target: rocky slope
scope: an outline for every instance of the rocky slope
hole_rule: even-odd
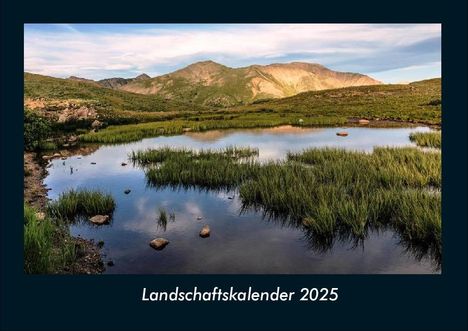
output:
[[[224,107],[247,103],[262,99],[279,98],[295,95],[302,92],[355,86],[380,84],[380,82],[365,75],[354,73],[337,72],[318,64],[296,62],[285,64],[255,65],[241,68],[230,68],[212,61],[197,62],[177,71],[162,76],[141,80],[134,80],[119,87],[119,89],[140,94],[157,94],[172,99],[177,99],[199,104]]]

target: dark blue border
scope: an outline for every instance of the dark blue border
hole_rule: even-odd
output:
[[[467,6],[465,1],[361,1],[306,3],[293,2],[219,2],[203,3],[117,1],[10,1],[2,0],[1,23],[2,36],[1,65],[1,196],[0,200],[1,256],[1,330],[167,330],[171,329],[214,330],[283,330],[467,330],[467,189]],[[23,274],[22,233],[22,164],[23,42],[23,24],[41,22],[141,22],[201,22],[205,23],[228,22],[308,22],[405,23],[430,22],[443,24],[443,232],[444,254],[442,275],[420,276],[293,275],[289,276],[243,275],[167,276],[28,276]],[[245,288],[253,286],[260,290],[273,289],[280,285],[284,290],[297,290],[302,287],[340,287],[340,300],[336,303],[311,304],[287,303],[192,303],[142,304],[139,300],[143,286],[169,290],[178,285],[185,288],[197,287],[209,289],[215,286]]]

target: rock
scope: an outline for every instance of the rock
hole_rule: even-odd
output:
[[[67,157],[62,157],[61,159],[63,160],[67,160]]]
[[[69,145],[70,144],[66,143],[61,146],[63,147],[69,147]]]
[[[61,157],[61,154],[60,153],[56,153],[51,156],[55,158]]]
[[[130,189],[126,189],[124,192],[126,194],[128,194],[132,191]]]
[[[98,225],[107,224],[109,221],[110,217],[107,215],[95,215],[89,219],[91,223]]]
[[[199,216],[198,215],[197,220],[202,220],[202,218],[203,217]]]
[[[341,136],[343,137],[348,136],[348,132],[344,131],[341,131],[336,133],[337,136]]]
[[[52,158],[52,156],[45,155],[43,156],[42,157],[43,160],[48,160]]]
[[[360,119],[358,122],[360,123],[358,124],[365,125],[369,124],[369,120],[365,119]]]
[[[37,212],[36,211],[35,216],[37,219],[38,220],[44,220],[45,218],[45,213],[43,212]]]
[[[101,248],[104,246],[104,241],[102,240],[100,240],[97,244],[98,247]]]
[[[229,196],[228,195],[228,199],[233,199],[233,197]]]
[[[190,128],[183,128],[183,132],[189,132],[193,130]]]
[[[124,162],[123,163],[122,161],[121,166],[126,166],[128,164]]]
[[[91,126],[93,129],[100,128],[102,126],[102,122],[98,121],[99,120],[94,120],[91,125]]]
[[[161,250],[169,244],[169,242],[167,239],[161,238],[156,238],[150,242],[150,246],[155,249],[157,250]]]
[[[210,229],[208,225],[204,225],[199,234],[201,236],[199,237],[205,238],[210,236]]]
[[[114,266],[114,262],[111,260],[107,262],[107,265],[110,266]]]
[[[89,164],[96,165],[96,162],[92,162]]]
[[[298,122],[299,123],[301,124],[305,121],[303,119],[299,119]]]
[[[68,138],[68,142],[71,143],[76,142],[78,139],[78,137],[73,135]]]

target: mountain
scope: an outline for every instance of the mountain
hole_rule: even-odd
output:
[[[113,78],[109,78],[96,81],[89,79],[74,76],[70,76],[67,80],[71,80],[84,82],[93,83],[100,86],[113,89],[119,89],[123,86],[130,83],[135,82],[140,82],[151,78],[151,77],[144,73],[134,78],[123,78],[117,77]]]
[[[241,68],[232,68],[210,61],[204,61],[195,63],[177,71],[161,76],[139,80],[135,79],[119,86],[118,89],[141,94],[157,94],[170,99],[175,99],[198,104],[220,107],[226,107],[249,103],[259,100],[288,97],[302,92],[356,86],[382,84],[378,81],[363,74],[340,72],[334,71],[318,64],[296,62],[285,64],[255,65]]]
[[[399,84],[385,84],[370,86],[359,86],[303,92],[290,97],[262,100],[249,104],[240,105],[220,111],[215,107],[211,107],[169,99],[157,94],[144,95],[102,87],[97,82],[78,79],[62,79],[27,73],[24,73],[24,108],[36,111],[39,115],[57,120],[90,120],[96,118],[109,124],[123,124],[154,121],[170,126],[179,126],[180,131],[186,121],[196,123],[201,128],[207,129],[213,122],[219,122],[218,126],[233,127],[240,124],[244,126],[249,125],[255,126],[258,120],[267,121],[269,125],[294,124],[301,118],[306,124],[311,121],[316,124],[323,120],[323,124],[334,124],[351,119],[360,118],[403,121],[414,121],[427,124],[440,124],[441,114],[441,78],[421,81],[403,85]],[[205,72],[197,75],[210,78]],[[153,80],[145,78],[146,82]]]

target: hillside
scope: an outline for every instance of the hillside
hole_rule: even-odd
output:
[[[250,112],[265,111],[281,113],[300,113],[307,117],[322,116],[334,117],[333,116],[350,118],[357,117],[372,119],[384,119],[400,121],[417,122],[428,124],[440,124],[441,118],[441,78],[435,78],[406,84],[387,84],[383,85],[351,87],[321,91],[306,92],[290,97],[274,100],[270,100],[249,105],[231,108],[233,111],[244,112]]]
[[[193,63],[187,67],[166,75],[142,80],[134,80],[118,88],[123,90],[143,94],[157,94],[171,99],[182,100],[193,103],[221,107],[226,107],[249,103],[257,100],[287,97],[306,91],[330,89],[343,87],[380,84],[381,83],[367,76],[353,73],[336,72],[317,64],[295,62],[286,64],[254,65],[241,68],[232,68],[210,61]]]
[[[24,107],[37,111],[47,117],[51,117],[57,120],[64,116],[74,119],[81,118],[94,118],[103,117],[113,123],[126,122],[134,122],[164,118],[174,113],[189,112],[205,110],[210,110],[206,107],[191,105],[174,100],[169,100],[157,95],[144,95],[111,89],[103,87],[95,82],[82,79],[76,77],[72,79],[62,79],[28,73],[24,73]],[[67,117],[62,120],[67,122]]]

